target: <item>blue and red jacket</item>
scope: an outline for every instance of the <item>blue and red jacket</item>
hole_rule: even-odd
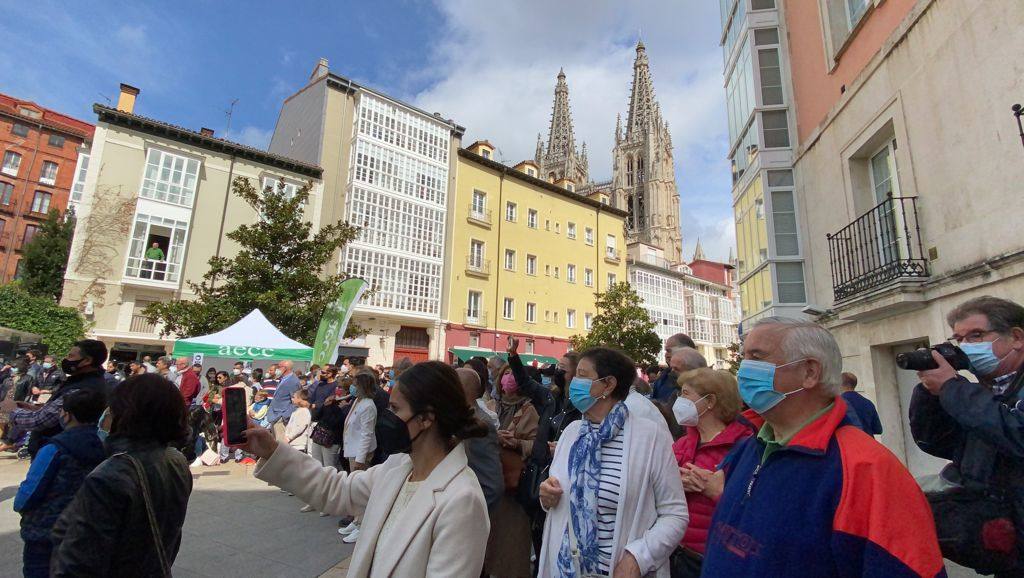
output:
[[[838,396],[830,410],[799,432],[787,446],[775,450],[762,465],[765,443],[755,435],[737,445],[722,464],[727,480],[711,523],[702,577],[760,576],[777,578],[860,577],[897,578],[946,576],[930,509],[919,486],[898,459],[882,445],[849,422],[846,403]]]

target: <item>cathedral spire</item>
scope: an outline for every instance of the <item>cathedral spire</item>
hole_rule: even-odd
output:
[[[699,237],[698,237],[692,261],[702,260],[706,260],[705,254]]]
[[[646,50],[642,41],[638,41],[636,48],[636,55],[630,101],[626,125],[625,140],[634,140],[653,129],[659,129],[662,122],[659,109],[656,103]]]
[[[542,174],[552,182],[565,178],[574,181],[577,187],[587,184],[589,177],[585,154],[581,155],[576,145],[569,101],[569,92],[564,69],[560,69],[557,78],[547,145],[542,158],[537,159],[542,168]],[[541,152],[538,148],[538,158]]]

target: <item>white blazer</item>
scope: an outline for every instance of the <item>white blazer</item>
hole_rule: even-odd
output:
[[[322,465],[311,457],[282,443],[268,460],[260,460],[254,473],[257,478],[293,493],[316,510],[332,515],[363,515],[359,535],[347,574],[350,578],[425,577],[475,578],[481,574],[490,525],[487,507],[477,478],[468,466],[464,446],[460,442],[418,487],[407,505],[389,531],[387,543],[377,544],[383,526],[402,487],[413,469],[408,454],[393,454],[384,464],[350,474]]]
[[[376,406],[371,398],[361,398],[352,406],[345,422],[343,440],[343,457],[354,459],[364,464],[369,462],[368,458],[377,448],[375,433],[375,426],[377,414]]]
[[[670,577],[669,557],[683,537],[689,521],[688,510],[679,472],[672,448],[671,436],[663,435],[664,419],[661,425],[629,413],[624,426],[623,486],[620,490],[620,497],[616,515],[611,558],[613,571],[626,549],[635,556],[643,577],[654,573],[661,578]],[[569,521],[570,484],[568,461],[571,447],[579,435],[581,421],[577,420],[567,427],[557,444],[549,474],[557,478],[564,493],[556,506],[548,512],[545,524],[542,549],[538,562],[540,578],[556,577],[558,552]]]

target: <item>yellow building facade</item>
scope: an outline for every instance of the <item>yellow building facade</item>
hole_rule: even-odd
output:
[[[494,148],[488,142],[477,142],[458,153],[455,191],[450,200],[444,304],[445,340],[450,358],[468,351],[505,351],[507,336],[520,337],[520,352],[543,357],[559,357],[569,348],[569,337],[587,332],[595,314],[595,293],[605,291],[610,283],[628,281],[623,237],[625,212],[528,174],[528,163],[512,168],[491,160]]]

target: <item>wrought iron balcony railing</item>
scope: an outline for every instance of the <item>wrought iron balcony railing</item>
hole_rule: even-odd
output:
[[[929,276],[928,262],[923,253],[915,197],[895,197],[891,196],[836,233],[827,236],[834,292],[834,298],[837,303],[854,297],[864,292],[904,278],[923,278]]]

